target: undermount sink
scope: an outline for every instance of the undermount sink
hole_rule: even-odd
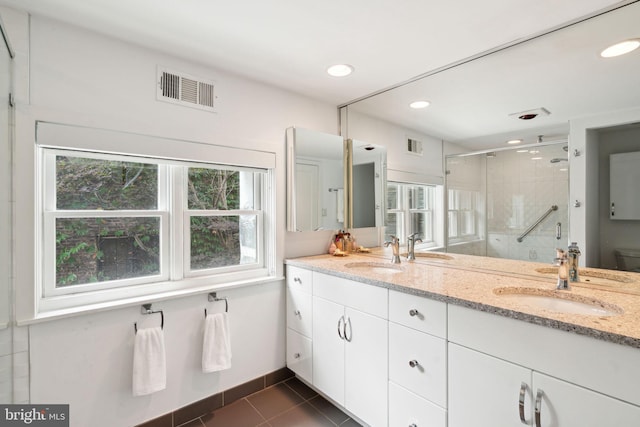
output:
[[[362,269],[367,270],[372,272],[391,273],[402,272],[403,268],[398,265],[389,263],[373,262],[354,262],[343,265],[346,267],[352,269]]]
[[[502,298],[509,299],[517,303],[526,305],[541,309],[558,313],[597,316],[614,316],[622,314],[623,310],[617,306],[600,300],[566,292],[536,288],[514,287],[501,287],[493,290],[494,294],[498,295]]]

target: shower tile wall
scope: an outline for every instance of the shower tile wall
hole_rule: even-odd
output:
[[[540,146],[529,150],[538,152],[518,152],[514,150],[496,152],[495,157],[487,157],[487,213],[487,256],[544,262],[552,262],[556,247],[566,248],[568,236],[568,170],[567,153],[562,149],[563,145]],[[516,241],[518,237],[553,205],[558,205],[558,210],[553,212],[521,242]],[[556,223],[561,223],[561,240],[556,239]],[[563,159],[551,163],[552,159]]]

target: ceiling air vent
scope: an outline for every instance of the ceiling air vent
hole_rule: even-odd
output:
[[[177,73],[166,69],[158,68],[157,83],[157,99],[159,100],[215,112],[217,111],[218,98],[215,89],[215,82],[199,78],[183,73]]]
[[[422,155],[422,142],[411,138],[407,138],[407,152],[413,154],[418,155]]]

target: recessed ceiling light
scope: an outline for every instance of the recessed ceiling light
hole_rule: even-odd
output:
[[[505,143],[510,144],[518,144],[524,142],[520,139],[511,139],[513,140],[509,140]]]
[[[622,55],[629,53],[640,47],[640,39],[629,39],[613,45],[603,50],[600,54],[601,57],[606,58],[616,57]]]
[[[428,107],[430,104],[430,102],[429,101],[421,100],[419,101],[415,101],[411,103],[410,104],[409,106],[414,109],[420,109]]]
[[[344,77],[349,75],[354,71],[353,67],[347,64],[337,64],[328,68],[327,71],[328,74],[334,77]]]

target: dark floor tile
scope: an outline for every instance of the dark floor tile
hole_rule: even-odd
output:
[[[339,425],[349,419],[349,416],[343,412],[335,406],[330,402],[321,396],[317,396],[309,400],[309,403],[326,416],[333,422],[338,425]]]
[[[282,413],[303,402],[303,398],[283,383],[280,383],[247,397],[247,399],[258,411],[264,418],[268,420],[273,417]]]
[[[270,425],[273,427],[335,427],[335,424],[313,407],[306,402],[283,413],[276,417],[269,420]]]
[[[285,367],[278,370],[268,374],[265,377],[265,386],[268,387],[286,380],[294,376],[294,374],[289,368]]]
[[[210,413],[219,408],[222,407],[222,393],[219,393],[188,405],[179,409],[174,412],[174,422],[176,426],[180,425],[194,419]]]
[[[348,419],[348,420],[341,424],[340,423],[340,427],[362,427],[361,424],[360,424],[352,419]]]
[[[202,417],[205,427],[255,427],[264,423],[265,419],[252,407],[246,399],[241,399],[229,405],[226,405],[213,413]]]
[[[227,405],[235,401],[243,398],[249,395],[264,389],[264,377],[261,377],[240,385],[228,390],[223,393],[223,404]]]
[[[198,419],[191,420],[191,421],[181,425],[176,424],[177,427],[204,427],[204,423],[202,422],[200,418],[196,418]]]
[[[291,388],[305,400],[307,400],[313,397],[317,396],[317,392],[312,389],[302,382],[302,381],[295,377],[293,377],[284,383]]]
[[[142,424],[135,427],[173,427],[173,421],[172,414],[170,413],[165,415],[148,421]]]

